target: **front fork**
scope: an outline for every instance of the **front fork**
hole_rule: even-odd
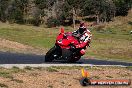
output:
[[[59,47],[56,43],[55,45],[55,49],[54,58],[56,59],[60,59],[62,55],[61,51],[62,53],[62,51],[60,47],[60,45]]]

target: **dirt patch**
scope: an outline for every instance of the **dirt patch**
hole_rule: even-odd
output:
[[[10,48],[18,50],[23,50],[32,49],[32,47],[25,45],[24,45],[20,43],[11,41],[5,39],[1,39],[0,37],[0,46],[3,47]]]
[[[7,51],[11,52],[9,51],[13,52],[22,53],[27,53],[40,54],[44,54],[45,52],[44,48],[43,50],[41,49],[37,49],[33,47],[26,45],[16,42],[4,39],[0,38],[0,51]]]
[[[29,69],[24,72],[13,73],[13,79],[17,79],[14,81],[9,78],[6,78],[0,77],[0,83],[6,85],[10,88],[84,88],[80,85],[79,80],[81,77],[81,68],[75,68],[73,69],[72,67],[64,68],[59,67],[61,68],[51,67],[53,68],[45,68]],[[132,79],[132,69],[116,67],[99,67],[87,68],[87,67],[85,68],[89,71],[91,79]],[[132,85],[128,86],[94,86],[94,88],[124,88],[128,88],[132,87]],[[89,86],[88,88],[93,88],[93,86]],[[53,69],[55,70],[50,70]],[[20,81],[22,82],[19,82]]]

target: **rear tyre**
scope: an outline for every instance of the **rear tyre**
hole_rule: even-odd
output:
[[[66,60],[66,62],[71,63],[73,63],[77,61],[81,58],[81,56],[77,54],[73,54],[73,51],[66,49],[65,48],[62,52],[62,57],[63,55],[64,60]]]
[[[78,56],[74,57],[70,57],[68,60],[68,62],[73,63],[77,61],[81,58],[81,56]]]
[[[52,62],[54,59],[54,54],[56,50],[56,47],[55,46],[52,48],[46,53],[45,58],[45,62]]]

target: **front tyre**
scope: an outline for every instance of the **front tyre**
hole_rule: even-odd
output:
[[[56,50],[56,47],[55,46],[52,48],[46,53],[45,58],[45,62],[52,62],[54,59],[54,54]]]

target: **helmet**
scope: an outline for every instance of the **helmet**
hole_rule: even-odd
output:
[[[80,23],[79,32],[81,34],[85,33],[83,32],[86,31],[86,28],[84,23]]]
[[[84,27],[83,26],[85,27],[85,23],[83,22],[82,22],[80,23],[80,27]]]

